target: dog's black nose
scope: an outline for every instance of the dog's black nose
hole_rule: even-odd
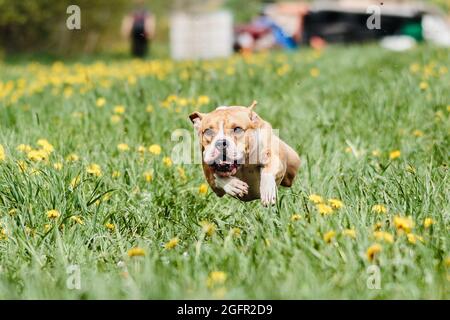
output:
[[[226,149],[227,145],[227,140],[225,139],[220,139],[222,140],[217,140],[215,144],[216,148],[220,150]]]

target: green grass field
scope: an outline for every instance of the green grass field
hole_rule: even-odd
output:
[[[208,62],[175,63],[167,60],[113,60],[41,64],[26,60],[0,64],[0,299],[34,298],[91,299],[203,298],[346,299],[450,298],[449,184],[448,177],[450,93],[449,50],[422,47],[398,55],[370,45],[330,48],[321,53],[305,50],[290,54],[276,53]],[[220,105],[247,105],[254,99],[259,101],[257,113],[279,130],[281,137],[297,150],[303,161],[294,188],[280,190],[277,206],[267,210],[259,202],[243,203],[229,197],[219,198],[204,186],[205,181],[200,165],[176,164],[169,158],[174,144],[170,135],[177,129],[187,129],[194,134],[187,115],[194,110],[209,111]],[[378,274],[380,278],[380,290],[370,286]],[[78,273],[81,280],[79,290],[75,288]]]

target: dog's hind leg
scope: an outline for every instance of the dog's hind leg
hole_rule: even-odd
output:
[[[296,152],[291,148],[290,149],[289,145],[286,153],[287,157],[286,162],[287,166],[286,167],[286,172],[281,183],[282,186],[287,187],[291,187],[296,176],[298,172],[298,170],[300,166],[300,158]]]

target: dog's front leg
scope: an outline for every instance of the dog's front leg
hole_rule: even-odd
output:
[[[278,182],[282,180],[283,174],[283,166],[280,160],[276,156],[272,156],[269,160],[266,165],[261,168],[260,189],[260,195],[261,201],[264,206],[268,206],[272,205],[276,203],[277,195],[277,188]]]
[[[247,194],[248,194],[248,184],[235,177],[221,177],[217,175],[214,175],[215,179],[215,183],[216,187],[223,189],[225,192],[231,196],[236,197],[242,197]]]
[[[277,186],[274,175],[271,173],[267,173],[261,172],[260,189],[260,193],[261,201],[264,206],[268,206],[272,205],[276,203],[277,191]]]

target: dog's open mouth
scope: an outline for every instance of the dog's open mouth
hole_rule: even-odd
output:
[[[220,176],[225,177],[226,177],[235,175],[240,165],[239,165],[237,161],[232,162],[228,161],[219,161],[209,166]]]

